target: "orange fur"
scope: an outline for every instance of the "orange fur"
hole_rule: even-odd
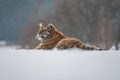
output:
[[[56,29],[52,23],[52,25],[50,24],[40,24],[40,29],[38,33],[39,33],[40,36],[43,32],[44,33],[48,31],[49,32],[51,32],[51,36],[49,38],[45,39],[44,38],[41,42],[35,49],[39,50],[40,49],[51,49],[56,48],[61,49],[76,48],[80,48],[84,50],[103,50],[99,48],[94,46],[86,45],[80,40],[79,39],[67,37],[62,33]],[[53,30],[51,30],[49,29],[51,25],[53,27],[55,28]],[[48,30],[46,28],[46,31],[45,31],[42,30],[43,28],[44,27],[48,28]]]

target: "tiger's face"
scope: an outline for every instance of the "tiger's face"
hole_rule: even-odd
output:
[[[44,24],[40,23],[39,26],[39,30],[36,36],[37,39],[41,41],[48,39],[51,37],[54,31],[54,25],[50,23],[48,24]]]

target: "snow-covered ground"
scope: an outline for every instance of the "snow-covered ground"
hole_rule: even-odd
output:
[[[7,47],[9,48],[1,47],[0,50],[0,80],[120,80],[120,51],[111,50],[109,51],[82,51],[78,49],[66,50],[60,51],[56,49],[49,51],[42,50],[38,51],[34,50],[26,50],[22,49],[18,50],[13,48]]]

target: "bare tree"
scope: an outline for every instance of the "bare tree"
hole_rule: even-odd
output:
[[[66,34],[70,36],[77,37],[87,42],[92,43],[105,48],[108,49],[112,46],[113,32],[112,30],[113,26],[111,22],[109,11],[109,3],[111,3],[107,0],[108,1],[100,0],[68,0],[65,1],[63,0],[59,1],[58,0],[57,6],[55,10],[56,18],[56,23],[62,27],[62,31]],[[57,16],[58,15],[60,16]]]

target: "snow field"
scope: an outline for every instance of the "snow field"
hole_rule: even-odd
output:
[[[56,49],[52,50],[48,51],[50,50],[24,50],[26,49],[17,50],[13,48],[0,48],[0,80],[120,80],[120,51],[112,51],[114,50],[108,51],[83,51],[78,49],[64,50],[61,51]]]

